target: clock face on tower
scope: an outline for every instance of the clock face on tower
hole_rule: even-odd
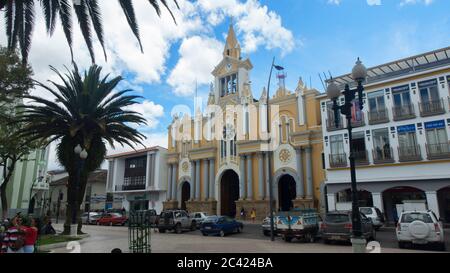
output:
[[[229,62],[226,66],[226,70],[229,72],[231,69],[232,68],[232,64],[230,63]]]

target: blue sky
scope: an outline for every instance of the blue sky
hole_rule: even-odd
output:
[[[132,88],[144,97],[142,104],[132,109],[143,113],[150,125],[139,129],[149,137],[145,145],[167,145],[167,127],[171,120],[171,110],[175,105],[184,104],[192,107],[196,81],[198,85],[198,94],[206,99],[212,77],[209,73],[220,60],[226,33],[232,17],[245,56],[250,58],[254,66],[251,76],[253,94],[257,98],[266,84],[272,56],[277,57],[277,63],[285,67],[288,75],[287,88],[294,90],[300,76],[305,82],[322,91],[318,73],[331,71],[334,77],[349,72],[357,57],[361,58],[367,67],[450,45],[449,0],[189,0],[179,0],[182,10],[174,10],[179,25],[174,24],[167,12],[163,11],[162,17],[158,18],[146,0],[134,0],[145,52],[141,54],[116,1],[101,1],[108,56],[108,63],[101,59],[102,54],[100,46],[96,43],[98,63],[104,67],[105,72],[124,75],[125,81],[121,87]],[[37,80],[55,79],[47,66],[52,65],[60,68],[70,64],[69,51],[60,27],[50,39],[46,34],[42,17],[39,13],[30,58]],[[74,40],[75,58],[80,67],[89,67],[90,59],[80,33],[76,30]],[[54,155],[52,151],[50,168],[55,168]],[[6,43],[3,29],[0,43]],[[130,149],[121,148],[109,153]],[[45,95],[42,90],[35,90],[39,94]]]

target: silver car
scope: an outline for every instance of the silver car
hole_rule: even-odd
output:
[[[81,219],[83,224],[96,224],[96,220],[97,221],[99,217],[100,219],[101,214],[96,212],[86,212],[82,214]],[[89,218],[88,216],[89,214]]]
[[[196,213],[191,213],[190,216],[192,219],[192,221],[196,223],[197,227],[197,228],[201,228],[200,227],[203,222],[209,216],[207,213],[203,212],[194,212]]]
[[[385,221],[384,217],[382,213],[378,208],[374,207],[360,207],[360,212],[372,220],[372,223],[375,230],[377,231],[383,226]]]

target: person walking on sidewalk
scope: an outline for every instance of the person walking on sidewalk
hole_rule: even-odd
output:
[[[254,208],[252,208],[250,215],[252,222],[253,223],[255,223],[256,217],[256,209]]]

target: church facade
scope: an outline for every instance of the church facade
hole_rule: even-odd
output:
[[[211,73],[215,77],[205,110],[197,108],[194,114],[185,113],[173,116],[173,121],[168,128],[169,132],[167,163],[167,199],[164,203],[164,209],[180,208],[193,212],[206,212],[212,215],[226,215],[238,218],[243,208],[248,216],[254,208],[258,219],[264,219],[269,213],[269,188],[268,177],[272,179],[274,206],[275,211],[285,211],[294,208],[315,208],[322,210],[326,206],[321,194],[324,180],[321,115],[319,102],[316,98],[319,92],[306,86],[300,79],[295,91],[289,91],[284,84],[284,74],[280,71],[278,75],[280,83],[273,96],[268,97],[265,88],[259,98],[253,97],[250,75],[253,66],[250,60],[241,58],[241,49],[232,25],[230,27],[222,60]]]

